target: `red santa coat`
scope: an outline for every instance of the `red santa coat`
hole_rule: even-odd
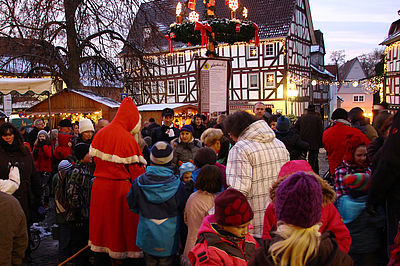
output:
[[[140,148],[131,132],[135,133],[139,132],[141,122],[138,109],[130,98],[125,98],[112,122],[97,133],[94,138],[90,149],[90,153],[94,158],[96,168],[94,173],[95,179],[92,189],[91,196],[89,236],[89,244],[93,252],[106,252],[111,257],[116,259],[135,258],[142,256],[142,253],[136,245],[136,233],[139,219],[138,215],[130,211],[127,202],[126,197],[130,189],[132,180],[144,173],[146,162],[142,155]]]

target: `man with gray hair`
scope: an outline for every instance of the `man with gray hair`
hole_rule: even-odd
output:
[[[34,144],[37,138],[38,133],[39,131],[44,129],[45,125],[43,120],[41,119],[36,119],[33,124],[34,126],[34,128],[29,133],[29,137],[28,141],[32,150],[33,150]]]

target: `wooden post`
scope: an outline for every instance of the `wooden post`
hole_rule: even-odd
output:
[[[50,91],[47,91],[48,101],[48,111],[49,113],[50,129],[53,129],[53,124],[51,110],[51,106],[50,95]]]

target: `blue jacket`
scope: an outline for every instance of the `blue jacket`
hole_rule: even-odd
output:
[[[139,223],[137,232],[136,245],[148,254],[161,257],[170,256],[176,253],[178,247],[179,221],[178,217],[183,213],[187,196],[179,178],[173,174],[173,170],[167,167],[155,166],[149,166],[144,174],[138,177],[133,183],[127,198],[129,208],[134,212],[139,213]]]

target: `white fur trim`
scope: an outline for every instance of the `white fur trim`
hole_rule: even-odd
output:
[[[135,127],[132,129],[130,133],[133,135],[137,134],[139,131],[141,127],[141,115],[139,115],[139,120]]]
[[[111,258],[116,259],[136,258],[141,258],[144,256],[142,251],[137,252],[135,251],[116,252],[112,251],[107,247],[102,247],[94,245],[89,239],[88,245],[90,246],[91,250],[95,252],[108,253]]]
[[[101,152],[101,151],[90,146],[89,154],[94,157],[97,157],[105,161],[109,161],[110,162],[126,164],[141,163],[146,165],[147,163],[143,156],[141,156],[135,155],[130,157],[122,158],[116,155],[108,154]]]

